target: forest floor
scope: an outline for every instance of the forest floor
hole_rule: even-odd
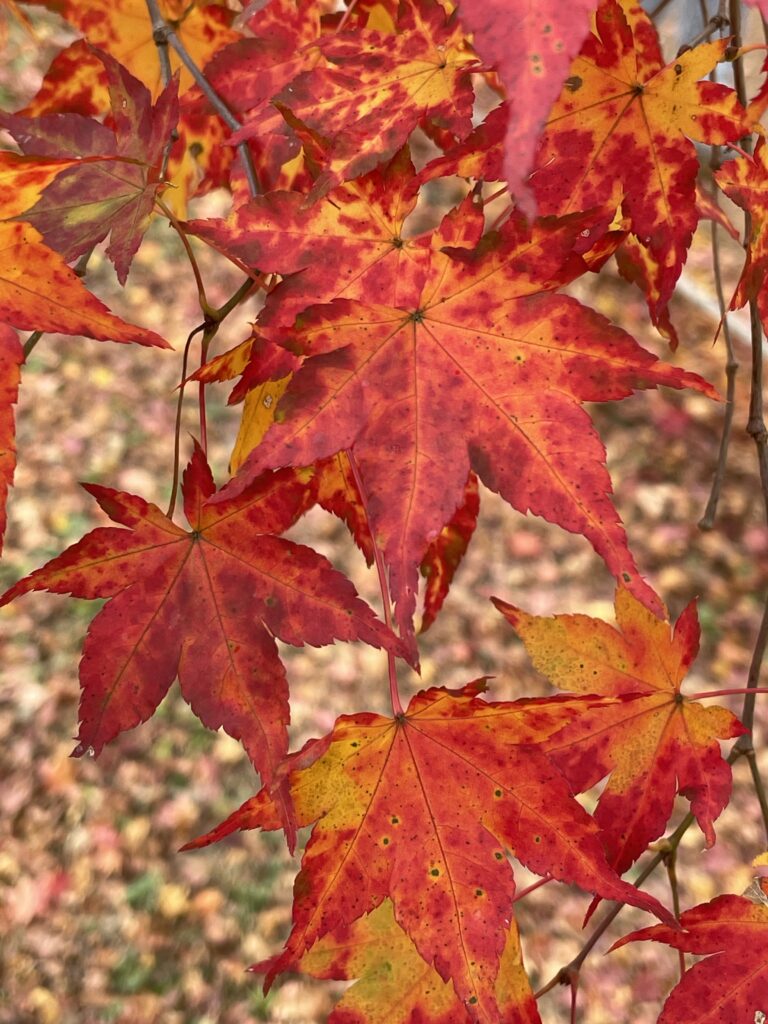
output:
[[[94,603],[37,593],[0,611],[0,935],[0,1024],[244,1024],[255,1021],[318,1024],[326,1019],[341,986],[290,976],[263,997],[258,979],[244,969],[279,949],[289,927],[292,884],[297,865],[277,835],[249,833],[202,852],[179,854],[180,845],[213,825],[254,792],[258,780],[238,743],[202,728],[174,687],[153,720],[113,742],[98,759],[71,760],[78,702],[77,661]],[[176,347],[170,353],[55,336],[43,336],[24,368],[18,415],[19,468],[9,505],[10,522],[0,576],[4,588],[104,520],[77,482],[96,481],[167,503],[181,347],[200,316],[174,234],[156,222],[141,249],[124,293],[98,249],[90,263],[87,284],[122,317],[158,330]],[[696,597],[703,628],[702,649],[687,684],[689,690],[744,686],[768,582],[768,539],[752,442],[745,433],[750,351],[743,317],[736,317],[735,342],[739,361],[735,429],[716,528],[706,533],[697,527],[710,489],[724,407],[693,393],[651,392],[591,409],[608,450],[618,507],[639,565],[675,616]],[[550,693],[511,630],[487,598],[495,594],[538,614],[575,611],[612,618],[613,581],[587,542],[534,518],[522,516],[484,490],[479,527],[437,623],[421,640],[422,676],[400,674],[405,697],[426,685],[456,686],[487,674],[494,699]],[[646,347],[724,387],[722,340],[713,345],[717,321],[710,263],[708,223],[700,229],[673,313],[683,340],[675,355],[649,326],[643,298],[610,269],[578,285],[578,296],[617,321]],[[293,747],[328,731],[341,713],[389,710],[385,657],[358,643],[319,649],[283,649],[291,686]],[[581,1024],[652,1023],[678,968],[676,954],[649,944],[602,956],[613,940],[648,918],[625,909],[584,966],[579,997]],[[767,847],[745,763],[737,763],[733,800],[717,824],[718,843],[707,852],[700,832],[691,828],[680,847],[677,871],[683,908],[725,892],[743,891],[754,872],[749,863]],[[527,966],[536,989],[572,958],[586,937],[580,925],[590,897],[566,886],[549,883],[517,905]],[[314,509],[290,534],[316,547],[351,577],[366,600],[380,608],[377,582],[337,520]],[[223,480],[239,418],[220,386],[209,406],[210,456],[219,480]],[[1,105],[34,90],[23,38],[3,75]],[[202,268],[214,301],[227,298],[239,283],[238,272],[200,248]],[[568,1021],[568,992],[557,988],[539,1003],[546,1024]],[[243,339],[254,306],[225,323],[218,351]],[[740,250],[726,239],[726,292],[739,276]],[[669,881],[660,869],[647,886],[669,904]],[[765,748],[768,715],[759,705],[756,745]],[[184,412],[183,439],[197,430],[193,400]],[[224,197],[213,196],[200,209],[223,210]],[[525,887],[533,878],[520,867],[517,884]],[[679,800],[673,825],[688,808]],[[738,714],[741,700],[723,699]],[[759,760],[768,773],[768,751]]]

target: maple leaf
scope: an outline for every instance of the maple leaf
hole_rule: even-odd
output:
[[[60,255],[43,244],[39,232],[28,223],[0,223],[0,319],[22,330],[38,330],[126,343],[130,342],[162,348],[170,348],[169,343],[151,330],[128,324],[114,314],[87,289],[72,269],[68,267]]]
[[[190,221],[185,227],[246,268],[290,276],[270,292],[259,324],[292,324],[298,312],[315,303],[327,302],[337,297],[365,298],[374,288],[380,301],[397,304],[398,286],[406,267],[423,256],[424,245],[402,238],[403,224],[417,202],[419,183],[406,147],[383,167],[355,181],[346,183],[312,206],[306,206],[306,197],[296,192],[280,191],[261,196],[235,209],[226,220]]]
[[[20,377],[20,368],[25,359],[22,347],[15,332],[5,324],[0,323],[0,553],[2,553],[3,539],[7,523],[6,512],[6,504],[9,488],[12,484],[16,462],[15,429],[13,406],[17,402]]]
[[[681,270],[697,222],[695,183],[699,165],[692,140],[721,145],[750,132],[752,122],[729,87],[700,80],[722,60],[729,40],[707,43],[679,55],[674,61],[664,66],[657,33],[646,13],[631,0],[603,0],[597,11],[596,25],[573,64],[561,95],[553,109],[541,142],[532,184],[541,213],[553,214],[604,206],[619,179],[624,187],[624,206],[632,229],[660,269],[656,290],[648,293],[652,319],[659,322]]]
[[[584,221],[536,224],[530,237],[518,218],[507,222],[501,232],[486,236],[476,251],[425,249],[429,260],[401,269],[396,307],[341,300],[302,313],[294,329],[273,334],[293,355],[304,358],[277,407],[276,421],[230,487],[233,492],[266,467],[307,464],[353,446],[367,496],[372,532],[380,541],[390,574],[401,633],[410,632],[419,567],[427,549],[460,506],[469,470],[521,512],[530,511],[573,532],[584,533],[615,575],[652,604],[658,600],[638,574],[610,496],[610,480],[603,464],[604,450],[581,403],[623,398],[639,387],[688,386],[714,394],[701,378],[659,362],[623,332],[573,299],[548,293],[584,268],[571,249]],[[441,230],[450,238],[455,219],[449,214]],[[472,207],[463,205],[461,224]]]
[[[338,183],[364,175],[398,151],[421,121],[430,121],[459,139],[470,133],[473,96],[470,71],[479,65],[462,32],[436,0],[424,0],[420,4],[402,3],[398,20],[398,33],[394,36],[368,30],[324,36],[319,44],[324,58],[332,67],[320,66],[299,75],[273,98],[273,104],[330,142],[330,150],[326,165],[309,194],[312,202]],[[279,115],[267,112],[250,120],[232,136],[235,142],[275,130]]]
[[[509,117],[508,105],[504,103],[489,112],[485,119],[463,140],[426,164],[418,176],[422,182],[454,174],[462,177],[488,181],[498,181],[504,177],[504,145]]]
[[[185,532],[152,504],[139,497],[96,485],[84,485],[114,522],[128,529],[97,528],[68,550],[6,591],[0,605],[34,589],[110,600],[92,621],[84,647],[80,670],[82,693],[77,754],[91,748],[97,755],[116,735],[145,721],[153,713],[178,673],[182,694],[206,727],[222,728],[241,742],[268,785],[272,782],[274,767],[287,750],[288,692],[274,637],[295,645],[324,645],[337,639],[362,639],[373,645],[398,649],[395,639],[356,594],[353,585],[311,549],[274,536],[288,528],[307,509],[307,472],[286,471],[266,475],[233,500],[211,505],[214,483],[203,453],[197,446],[183,478],[184,509],[191,529]]]
[[[291,759],[288,780],[299,826],[315,823],[294,888],[293,927],[283,952],[271,963],[267,986],[325,935],[349,925],[390,897],[397,922],[414,943],[423,959],[453,984],[457,995],[477,1021],[501,1022],[496,986],[512,910],[514,883],[513,870],[503,851],[506,846],[532,871],[577,884],[582,888],[668,916],[654,899],[618,879],[606,863],[595,824],[575,800],[562,776],[534,746],[517,746],[512,705],[489,704],[477,697],[486,684],[481,680],[456,691],[434,688],[415,695],[406,712],[394,719],[368,713],[339,717],[331,735],[309,743]],[[265,788],[213,831],[184,848],[197,848],[241,829],[280,827],[272,799]]]
[[[65,0],[61,13],[68,22],[83,34],[88,43],[112,55],[149,89],[155,100],[164,88],[151,20],[144,0]],[[161,13],[180,38],[193,61],[200,68],[219,50],[240,37],[230,26],[234,15],[223,3],[190,3],[186,0],[160,0],[159,5]],[[89,62],[83,67],[77,59],[84,49],[78,41],[58,55],[57,60],[62,64],[48,90],[53,95],[57,81],[67,80],[71,90],[87,95],[103,88],[94,72],[94,65]],[[179,91],[182,95],[194,82],[191,74],[173,49],[168,47],[172,72],[180,71]],[[103,100],[95,99],[96,106],[103,106]]]
[[[473,1018],[449,984],[419,954],[412,942],[395,920],[391,902],[385,899],[374,911],[348,925],[342,926],[316,942],[297,962],[295,969],[320,979],[358,980],[347,991],[328,1018],[328,1024],[431,1024],[471,1024]],[[542,1024],[522,961],[517,926],[513,919],[502,955],[496,991],[499,1008],[508,1024]],[[265,961],[251,970],[268,971],[273,962]]]
[[[687,797],[709,847],[715,842],[713,823],[727,804],[731,788],[731,768],[722,757],[718,740],[737,737],[745,731],[738,719],[724,707],[705,707],[681,694],[681,683],[698,651],[699,627],[695,604],[689,604],[673,627],[653,614],[621,586],[615,595],[618,630],[601,620],[584,615],[532,616],[496,598],[492,599],[521,637],[535,667],[559,688],[580,695],[560,707],[563,714],[575,714],[572,721],[546,738],[542,746],[578,792],[584,792],[608,775],[594,818],[602,829],[610,863],[621,875],[666,827],[677,792]],[[539,702],[531,701],[530,709],[535,712]]]
[[[768,268],[768,219],[765,214],[768,209],[768,149],[762,136],[758,140],[753,157],[746,156],[726,162],[715,174],[716,183],[730,199],[750,215],[751,232],[748,244],[746,261],[736,290],[730,305],[732,309],[743,307],[750,299],[756,300],[761,319],[764,325],[768,324],[768,290],[765,285]]]
[[[119,282],[124,286],[130,265],[148,225],[158,191],[165,186],[161,179],[161,162],[178,119],[177,80],[172,80],[153,108],[148,90],[111,56],[103,52],[99,56],[107,74],[113,129],[78,114],[57,114],[34,118],[0,114],[0,124],[12,134],[26,154],[51,158],[79,158],[47,185],[36,203],[18,215],[41,231],[44,241],[69,263],[85,253],[110,234],[110,243],[105,253],[115,266]]]
[[[420,567],[421,574],[426,578],[423,613],[420,632],[426,632],[434,622],[444,602],[459,564],[463,558],[475,529],[480,507],[478,480],[471,472],[466,485],[464,499],[450,521],[430,545]]]
[[[72,166],[75,160],[71,159],[54,160],[28,157],[12,152],[0,151],[0,221],[12,218],[35,204],[44,188],[52,182],[61,171]]]
[[[514,98],[514,113],[505,124],[503,174],[498,175],[506,179],[520,209],[531,216],[536,210],[526,180],[533,166],[538,139],[550,108],[558,96],[569,65],[590,30],[589,14],[593,11],[597,0],[576,0],[565,7],[557,0],[547,0],[533,4],[526,0],[459,0],[459,17],[472,32],[474,47],[485,62],[496,67],[509,97]]]
[[[719,1024],[724,1021],[757,1024],[768,1016],[768,906],[740,896],[722,895],[707,903],[696,906],[681,915],[679,929],[664,925],[638,930],[622,938],[611,949],[615,949],[629,942],[649,940],[665,943],[676,949],[707,957],[687,970],[664,1004],[657,1024]],[[761,879],[763,902],[768,896],[767,879]]]
[[[321,12],[316,0],[269,0],[246,21],[254,37],[239,39],[219,49],[205,68],[206,77],[217,93],[236,114],[259,111],[285,86],[301,73],[325,62],[316,44],[322,32]]]

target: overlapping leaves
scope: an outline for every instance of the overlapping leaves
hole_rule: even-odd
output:
[[[294,889],[293,927],[283,952],[270,964],[267,982],[294,965],[326,935],[338,935],[390,898],[396,920],[424,959],[443,979],[451,981],[458,997],[475,1020],[500,1023],[503,1018],[498,996],[499,972],[508,938],[515,880],[504,850],[509,849],[532,871],[577,884],[587,890],[664,914],[654,899],[619,880],[605,860],[596,825],[573,798],[566,781],[542,753],[533,746],[519,746],[527,731],[515,732],[516,706],[481,701],[482,681],[455,691],[433,688],[414,696],[406,712],[393,719],[367,713],[341,717],[330,735],[309,743],[288,762],[293,768],[287,778],[299,826],[315,823]],[[206,845],[240,829],[281,827],[270,792],[265,788],[216,829],[190,846]],[[530,995],[519,986],[519,999],[524,1008]]]
[[[298,645],[357,639],[397,649],[396,640],[357,596],[352,585],[321,556],[306,547],[278,538],[308,507],[310,473],[289,471],[266,475],[236,498],[214,505],[210,503],[215,484],[199,447],[186,470],[183,489],[185,513],[191,529],[185,532],[156,507],[140,498],[95,485],[85,486],[118,527],[99,528],[5,593],[2,604],[30,591],[45,590],[88,598],[111,598],[91,623],[82,658],[79,753],[89,748],[96,752],[121,732],[149,718],[178,674],[184,697],[207,727],[224,728],[243,743],[268,784],[287,749],[288,687],[274,638]]]
[[[68,263],[85,253],[110,234],[110,242],[105,253],[115,265],[119,282],[125,284],[130,265],[148,225],[157,193],[163,189],[163,165],[178,118],[177,80],[171,82],[153,107],[148,90],[112,57],[103,52],[98,56],[105,69],[110,97],[112,128],[78,114],[59,114],[33,118],[0,114],[0,125],[12,134],[35,169],[35,158],[71,162],[45,186],[35,204],[19,210],[17,216],[40,230],[44,241]],[[19,176],[29,175],[25,162],[18,162]]]
[[[719,1024],[724,1021],[758,1024],[768,1015],[768,885],[763,878],[758,889],[761,899],[754,902],[742,896],[724,895],[681,914],[680,929],[662,925],[636,931],[615,944],[614,949],[633,941],[649,940],[665,943],[675,949],[706,957],[688,970],[666,1000],[657,1024]]]
[[[603,0],[598,9],[594,34],[589,36],[572,66],[561,95],[551,113],[540,147],[532,185],[542,213],[561,213],[603,205],[614,196],[617,181],[622,184],[624,209],[630,220],[631,229],[653,264],[647,287],[652,317],[660,321],[679,275],[696,225],[695,186],[698,162],[692,140],[720,145],[738,139],[751,129],[750,119],[731,89],[714,82],[700,81],[723,58],[728,40],[702,44],[665,65],[655,27],[634,0]]]
[[[547,618],[532,616],[495,598],[495,602],[523,640],[535,666],[559,688],[578,695],[566,702],[530,701],[531,714],[553,710],[543,736],[543,747],[579,793],[609,776],[595,812],[612,865],[622,874],[666,827],[677,792],[685,795],[710,847],[715,841],[713,823],[726,805],[731,792],[731,769],[721,756],[719,740],[739,737],[744,728],[727,709],[717,706],[705,707],[681,694],[681,683],[698,652],[699,626],[694,604],[688,605],[674,626],[654,615],[622,587],[615,598],[618,629],[585,615],[563,615]],[[572,719],[558,729],[557,721]]]
[[[577,218],[537,224],[530,233],[520,220],[510,220],[500,232],[486,235],[476,250],[441,249],[439,238],[451,245],[475,223],[482,231],[482,215],[469,198],[444,224],[418,261],[400,262],[396,305],[340,300],[304,312],[293,329],[266,333],[288,356],[304,359],[277,406],[276,420],[231,487],[235,491],[268,467],[306,464],[353,446],[365,489],[373,532],[379,538],[388,564],[402,632],[409,632],[416,599],[417,569],[429,546],[461,505],[469,469],[520,511],[533,512],[569,530],[585,534],[616,576],[652,605],[657,600],[638,573],[612,502],[603,448],[581,403],[625,397],[637,388],[664,384],[713,392],[702,379],[658,361],[607,320],[572,299],[552,292],[584,268],[572,250],[584,223]]]

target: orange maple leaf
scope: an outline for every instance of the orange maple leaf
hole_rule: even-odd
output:
[[[378,1020],[387,1024],[413,1024],[416,1020],[429,1024],[470,1024],[478,1019],[459,999],[450,983],[443,980],[432,965],[427,963],[395,919],[391,901],[387,899],[369,914],[337,929],[317,941],[297,962],[294,969],[319,979],[356,980],[336,1005],[327,1024],[362,1024]],[[496,987],[496,998],[504,1020],[510,1024],[542,1024],[523,963],[516,921],[512,920],[502,956]],[[268,971],[273,966],[271,960],[253,966],[252,971]]]
[[[0,223],[0,319],[22,330],[38,330],[126,343],[130,342],[170,349],[169,343],[151,330],[128,324],[113,313],[91,293],[87,290],[80,279],[58,254],[43,244],[39,232],[28,223]]]
[[[267,983],[292,966],[324,936],[347,927],[390,897],[396,920],[423,957],[453,988],[473,1019],[500,1024],[502,1017],[496,990],[509,929],[515,888],[512,868],[504,853],[506,847],[532,871],[576,884],[587,890],[668,916],[654,899],[620,880],[607,865],[595,824],[575,800],[562,776],[534,746],[518,746],[514,705],[486,703],[477,696],[485,688],[482,680],[455,691],[434,688],[415,695],[406,712],[393,719],[365,713],[339,718],[330,736],[310,742],[289,760],[288,782],[299,826],[315,823],[294,888],[293,927],[284,950],[270,965]],[[219,826],[185,848],[200,847],[241,829],[281,827],[273,800],[265,788]]]
[[[21,366],[24,360],[24,353],[15,331],[0,321],[0,554],[2,550],[4,533],[6,528],[6,504],[9,488],[13,482],[16,461],[15,430],[13,407],[17,400]]]
[[[498,599],[493,600],[522,639],[533,663],[555,686],[578,695],[565,702],[557,698],[554,706],[569,723],[558,729],[543,738],[544,748],[578,792],[586,791],[606,776],[610,777],[599,799],[595,819],[602,828],[610,863],[622,874],[666,827],[678,792],[687,797],[709,847],[715,842],[713,823],[729,801],[732,770],[721,754],[719,740],[740,736],[745,730],[733,713],[720,706],[706,707],[682,694],[680,685],[698,651],[699,625],[693,602],[684,610],[672,631],[670,624],[654,615],[621,586],[615,595],[618,630],[603,621],[584,615],[532,616]],[[549,701],[529,701],[531,713],[548,710]]]

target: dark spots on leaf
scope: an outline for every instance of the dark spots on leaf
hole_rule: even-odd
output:
[[[475,889],[475,896],[477,897],[481,897],[484,895],[484,891],[480,888]]]
[[[533,838],[536,844],[540,844],[543,838],[539,835],[535,835]]]
[[[494,853],[494,857],[497,861],[501,861],[503,858],[503,854],[501,851],[497,851]]]
[[[400,824],[400,819],[395,815],[393,815],[390,819],[391,824],[396,825]]]
[[[622,572],[622,579],[627,583],[631,582],[631,577],[628,573],[624,572],[623,574]]]
[[[430,871],[430,875],[434,877],[438,877],[440,874],[440,872],[438,868],[432,868]]]
[[[675,74],[678,76],[682,74],[683,70],[683,66],[681,64],[677,63],[674,67]]]
[[[264,602],[267,607],[272,608],[277,606],[277,600],[274,596],[270,595],[266,597]]]
[[[583,84],[583,79],[577,75],[573,75],[566,79],[565,86],[570,92],[574,93],[580,89]]]
[[[203,145],[199,141],[195,141],[188,147],[188,151],[191,157],[195,159],[202,155],[204,149]]]
[[[357,741],[352,741],[351,744],[352,747],[355,748],[359,747],[359,742]]]
[[[383,837],[382,840],[382,845],[384,846],[388,846],[390,842],[390,841],[389,837]]]
[[[502,790],[498,788],[494,790],[494,796],[499,799],[502,795]]]
[[[472,1005],[473,1005],[477,1004],[478,1000],[478,998],[477,997],[473,995],[468,999],[468,1003]]]

